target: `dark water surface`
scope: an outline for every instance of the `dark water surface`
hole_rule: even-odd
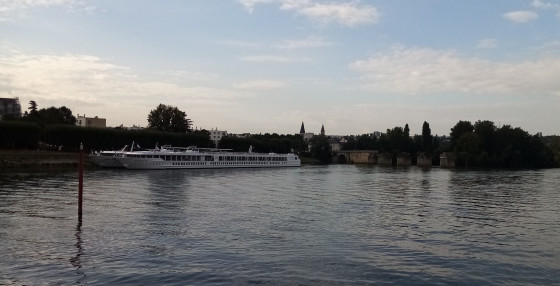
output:
[[[106,170],[86,172],[84,194],[84,218],[81,227],[77,220],[77,172],[0,172],[0,285],[235,285],[256,284],[279,285],[529,285],[560,285],[560,170],[490,171],[405,168],[387,168],[375,166],[332,165],[328,166],[279,169],[190,170],[150,171]]]

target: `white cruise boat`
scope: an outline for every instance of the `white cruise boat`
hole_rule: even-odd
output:
[[[117,159],[116,161],[116,157],[121,155],[125,152],[117,151],[100,151],[89,155],[89,156],[94,163],[99,166],[105,168],[122,168],[124,167]]]
[[[234,152],[230,149],[199,148],[195,147],[178,147],[162,146],[164,147],[143,151],[126,152],[114,158],[123,166],[128,169],[203,169],[226,168],[256,168],[279,167],[297,167],[301,166],[301,161],[299,157],[292,153],[285,154],[267,153],[258,153],[252,152],[252,147],[246,152]]]
[[[102,151],[96,151],[89,155],[90,159],[97,165],[104,168],[124,168],[124,166],[115,158],[119,157],[128,152],[134,152],[136,147],[138,153],[139,146],[132,141],[132,145],[125,145],[121,150],[109,151],[108,150]]]

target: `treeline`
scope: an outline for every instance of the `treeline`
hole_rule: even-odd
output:
[[[342,147],[343,150],[377,150],[383,153],[390,153],[395,157],[400,154],[410,154],[414,165],[417,155],[421,153],[432,156],[434,165],[439,165],[439,155],[443,152],[448,151],[445,145],[440,147],[442,141],[442,137],[436,137],[431,135],[431,130],[428,123],[424,121],[422,128],[422,135],[410,135],[410,130],[407,123],[404,128],[399,126],[389,129],[378,137],[367,134],[355,137],[350,137]]]
[[[155,131],[151,130],[130,130],[107,128],[87,128],[70,125],[47,125],[42,128],[38,124],[18,121],[6,121],[2,120],[0,123],[0,148],[24,149],[48,149],[70,151],[77,151],[81,142],[84,146],[85,151],[96,150],[112,150],[121,148],[125,145],[130,145],[133,141],[142,147],[147,148],[153,148],[157,144],[162,145],[169,144],[175,146],[186,146],[195,145],[199,147],[212,147],[212,143],[207,132],[176,133]]]
[[[514,128],[509,125],[505,125],[499,128],[491,121],[482,121],[478,120],[474,125],[467,121],[459,121],[451,130],[451,149],[456,155],[459,164],[467,166],[483,166],[517,168],[542,168],[559,166],[550,144],[548,146],[540,135],[531,135],[520,128]]]
[[[378,150],[379,152],[390,153],[394,156],[405,153],[411,155],[414,164],[417,155],[421,153],[425,155],[432,156],[434,165],[439,165],[439,155],[443,152],[454,152],[457,166],[515,168],[541,168],[558,167],[560,163],[560,137],[544,138],[538,135],[531,135],[520,128],[514,128],[509,125],[498,127],[491,121],[479,121],[473,124],[468,121],[459,121],[451,130],[450,137],[432,137],[428,122],[424,122],[421,135],[410,136],[408,124],[404,127],[397,127],[390,129],[379,137],[375,137],[368,134],[349,138],[347,143],[341,147],[345,150]]]
[[[278,153],[301,152],[305,151],[306,145],[301,135],[279,135],[275,133],[273,134],[267,133],[263,135],[249,135],[245,137],[234,137],[230,136],[222,138],[219,143],[219,148],[229,149],[233,149],[234,151],[245,152],[249,150],[250,146],[252,146],[254,152],[258,152],[267,153],[271,152]]]

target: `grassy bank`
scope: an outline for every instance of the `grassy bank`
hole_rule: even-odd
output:
[[[78,166],[78,153],[69,152],[51,151],[29,150],[0,150],[0,167],[4,168],[9,167],[65,167]],[[85,165],[88,167],[92,165],[85,155]]]

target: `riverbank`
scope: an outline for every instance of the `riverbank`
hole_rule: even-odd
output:
[[[69,152],[35,150],[34,150],[0,150],[0,168],[10,168],[15,167],[19,168],[26,167],[77,167],[79,158],[77,153]],[[93,164],[85,155],[85,166],[90,168]]]
[[[40,150],[0,150],[0,168],[10,168],[15,167],[19,168],[36,167],[78,167],[78,154],[73,152],[50,151]],[[314,165],[321,164],[318,160],[306,157],[300,157],[302,161],[302,164]],[[85,168],[96,168],[97,166],[85,155]]]

